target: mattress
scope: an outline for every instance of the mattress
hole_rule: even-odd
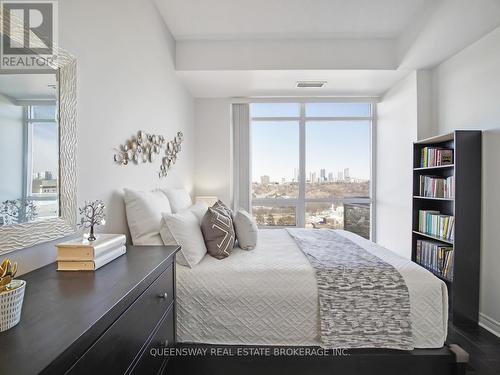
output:
[[[292,238],[284,229],[260,230],[258,247],[250,252],[235,248],[228,258],[218,260],[208,255],[194,268],[177,265],[177,338],[179,342],[232,345],[320,346],[320,323],[317,288],[314,269]],[[416,348],[438,348],[443,346],[446,338],[448,309],[446,285],[429,272],[410,261],[372,242],[346,231],[337,232],[396,268],[404,278],[410,295],[410,311],[413,341]]]

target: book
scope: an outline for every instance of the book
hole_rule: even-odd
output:
[[[443,244],[435,241],[423,240],[417,240],[416,253],[416,262],[426,268],[439,275],[451,280],[452,276],[453,248],[452,246]]]
[[[420,162],[420,167],[428,167],[441,166],[453,164],[453,150],[444,148],[436,147],[425,147],[421,149]]]
[[[77,260],[69,261],[57,261],[58,266],[57,271],[94,271],[105,265],[113,260],[126,253],[126,246],[121,246],[92,260],[88,261]]]
[[[429,233],[429,234],[431,225],[429,219],[431,215],[439,215],[440,213],[439,211],[429,210],[419,210],[419,231],[423,233]]]
[[[453,263],[454,253],[455,252],[451,251],[445,254],[444,266],[443,271],[443,276],[449,280],[453,280]]]
[[[420,175],[419,180],[419,195],[423,197],[440,198],[454,198],[454,176],[452,176],[445,178],[437,176]]]
[[[418,230],[423,233],[446,240],[453,241],[454,239],[454,226],[455,220],[454,216],[441,214],[439,211],[425,210],[419,210],[419,223]]]
[[[96,240],[91,242],[86,239],[72,241],[59,244],[56,245],[58,251],[57,256],[57,261],[70,261],[74,260],[83,261],[91,261],[112,250],[125,245],[126,241],[126,236],[122,234],[98,234]]]

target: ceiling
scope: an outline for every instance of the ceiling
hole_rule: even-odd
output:
[[[55,74],[0,74],[0,94],[6,96],[11,99],[18,100],[52,100],[56,98],[56,91],[53,87],[56,83],[56,78]]]
[[[175,40],[192,40],[209,39],[213,40],[275,38],[330,38],[334,37],[351,38],[366,37],[397,38],[409,24],[441,0],[250,0],[158,0],[165,20]]]
[[[377,96],[386,91],[406,75],[408,71],[396,70],[306,70],[293,70],[271,71],[267,70],[249,71],[200,71],[178,72],[188,89],[194,97],[257,97],[296,96]],[[296,80],[313,81],[327,81],[326,87],[317,89],[311,88],[295,88]]]
[[[295,96],[380,96],[411,71],[432,68],[449,58],[500,25],[500,0],[230,0],[154,0],[176,44],[173,54],[176,71],[194,97]],[[298,80],[320,80],[329,82],[324,89],[298,89],[294,87]]]

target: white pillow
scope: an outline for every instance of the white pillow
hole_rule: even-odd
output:
[[[171,212],[170,204],[164,193],[158,190],[154,191],[136,191],[129,189],[124,189],[124,197],[127,219],[132,238],[133,245],[164,245],[160,236],[160,223],[162,216],[162,212]]]
[[[200,226],[202,220],[204,216],[208,210],[208,205],[204,202],[199,201],[194,204],[190,207],[187,209],[189,210],[194,213],[194,214],[198,219]]]
[[[168,199],[170,203],[172,213],[177,213],[182,211],[188,208],[193,205],[191,198],[188,192],[184,189],[162,189]]]
[[[186,210],[179,213],[173,214],[166,213],[162,214],[161,226],[160,233],[165,245],[175,245],[177,244],[181,246],[181,251],[177,254],[176,259],[178,263],[192,268],[201,261],[207,252],[202,233],[200,228],[199,221],[195,214],[191,210]]]
[[[254,219],[247,211],[240,209],[234,214],[233,221],[234,226],[239,247],[244,250],[252,250],[256,247],[257,243],[258,231],[258,227]]]

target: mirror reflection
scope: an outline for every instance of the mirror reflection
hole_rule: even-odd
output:
[[[0,147],[3,155],[0,159],[0,226],[10,225],[59,217],[59,138],[57,80],[55,73],[11,74],[0,74]]]

